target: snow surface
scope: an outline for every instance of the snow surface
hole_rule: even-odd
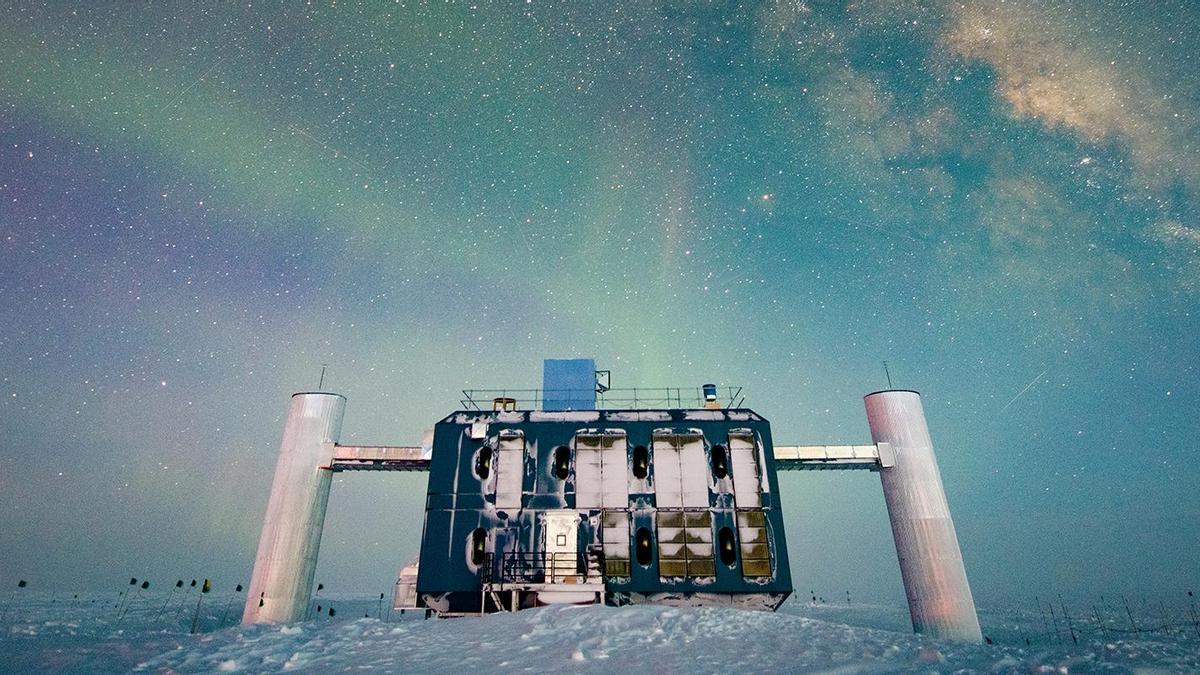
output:
[[[1073,645],[1063,626],[1060,640],[1041,631],[1037,613],[983,613],[984,632],[996,639],[996,645],[958,645],[910,635],[903,608],[817,605],[789,601],[778,614],[719,608],[689,609],[646,605],[620,608],[558,606],[488,617],[425,621],[420,613],[377,618],[377,597],[323,597],[338,613],[294,626],[237,627],[241,606],[238,596],[212,593],[204,598],[198,635],[189,634],[197,597],[194,593],[182,607],[177,595],[161,618],[154,620],[167,594],[145,594],[118,624],[115,594],[65,595],[20,593],[0,623],[0,672],[324,672],[372,669],[384,672],[552,672],[851,672],[1200,672],[1200,637],[1185,613],[1176,613],[1177,627],[1140,636],[1115,633],[1123,625],[1118,614],[1105,615],[1106,635],[1095,625],[1075,624],[1081,643]]]

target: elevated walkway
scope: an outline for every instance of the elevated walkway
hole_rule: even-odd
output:
[[[777,471],[818,470],[866,470],[875,471],[895,465],[895,453],[888,443],[853,445],[811,445],[777,446],[773,448]],[[427,449],[417,446],[345,446],[335,444],[332,462],[327,468],[333,471],[428,471],[430,462]]]

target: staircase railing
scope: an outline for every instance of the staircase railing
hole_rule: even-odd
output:
[[[504,584],[525,583],[586,584],[601,580],[603,563],[594,553],[560,552],[518,552],[502,552],[497,559],[496,553],[487,553],[480,570],[481,582],[502,589]]]

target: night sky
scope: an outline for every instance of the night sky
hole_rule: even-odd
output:
[[[1200,585],[1200,121],[1200,6],[1188,0],[966,3],[930,1],[550,3],[62,4],[9,6],[0,37],[0,588],[22,577],[41,589],[115,589],[127,578],[211,577],[221,585],[248,581],[289,394],[315,387],[326,363],[325,387],[349,397],[343,443],[409,444],[457,405],[462,387],[539,387],[543,357],[594,357],[616,386],[741,385],[782,444],[869,442],[861,395],[886,387],[884,360],[896,386],[921,390],[969,573],[980,605],[1047,594],[1175,596]],[[876,474],[821,472],[782,476],[796,589],[902,605],[904,595]],[[398,567],[418,551],[425,482],[420,474],[340,474],[334,485],[318,577],[330,590],[389,591]]]

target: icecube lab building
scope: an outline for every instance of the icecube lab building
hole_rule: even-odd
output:
[[[856,468],[880,473],[914,631],[949,639],[980,642],[980,628],[918,393],[905,390],[883,390],[864,396],[872,443],[856,445],[776,446],[767,420],[741,405],[739,389],[724,393],[708,384],[694,398],[682,389],[610,390],[590,359],[546,360],[542,390],[465,392],[462,408],[436,423],[431,442],[423,446],[342,446],[338,442],[346,398],[329,392],[302,392],[292,396],[242,623],[285,623],[303,620],[310,600],[326,506],[333,472],[355,470],[427,471],[429,475],[419,564],[404,568],[396,587],[395,606],[421,608],[442,615],[512,611],[549,603],[720,605],[775,610],[792,591],[777,471]],[[518,395],[539,405],[523,411]]]

